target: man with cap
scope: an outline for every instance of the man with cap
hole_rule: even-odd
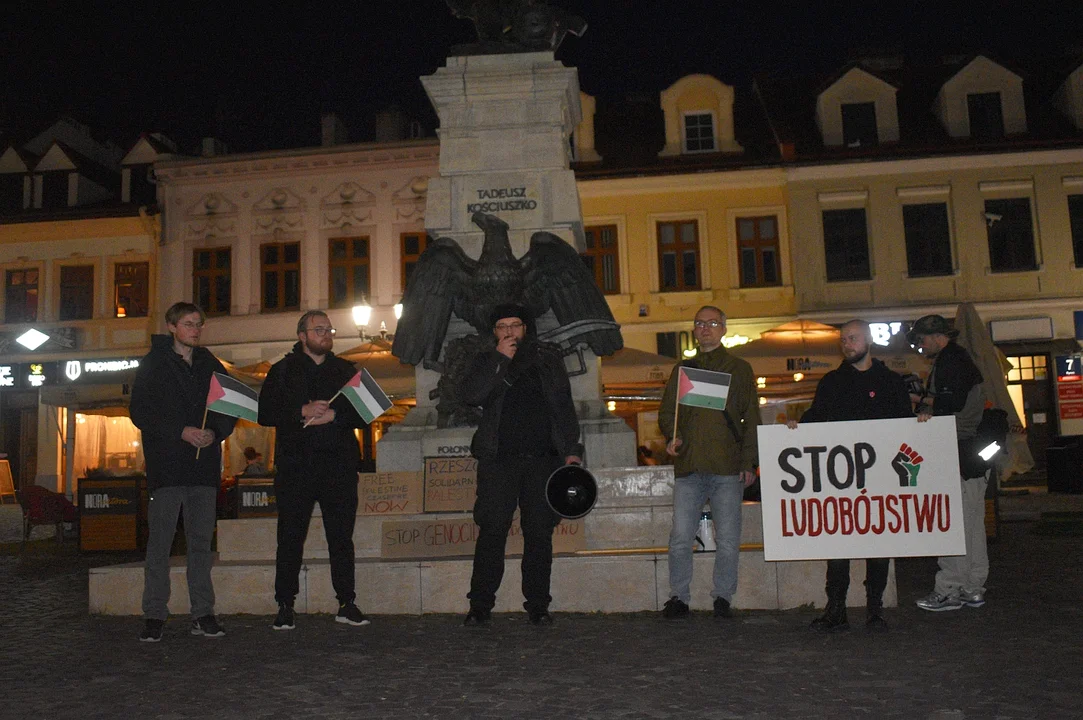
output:
[[[926,396],[920,401],[918,420],[923,422],[934,416],[954,416],[956,420],[956,434],[961,446],[975,436],[984,410],[983,377],[967,351],[954,340],[960,333],[950,327],[946,319],[938,315],[928,315],[919,319],[908,334],[908,341],[923,355],[933,360],[933,367],[926,385]],[[985,583],[989,571],[984,520],[987,477],[968,478],[961,476],[966,555],[940,557],[933,592],[916,602],[919,608],[935,612],[957,610],[965,606],[976,608],[984,604]]]
[[[906,384],[902,377],[888,368],[881,360],[872,357],[872,335],[868,322],[855,318],[840,327],[840,344],[844,358],[841,365],[824,376],[817,385],[813,403],[800,419],[802,423],[908,418],[914,416]],[[850,578],[850,560],[837,558],[828,560],[826,582],[827,605],[824,614],[811,624],[813,630],[833,633],[848,630],[846,602]],[[888,581],[890,558],[867,558],[866,563],[866,628],[873,632],[884,632],[889,628],[883,616],[882,597]],[[792,420],[786,423],[789,428],[796,429],[799,423]]]
[[[504,570],[505,545],[515,509],[518,505],[524,542],[522,565],[522,590],[530,624],[542,626],[553,624],[549,611],[553,532],[560,519],[548,506],[544,489],[549,475],[562,465],[582,462],[583,446],[563,357],[556,346],[537,341],[532,314],[520,304],[497,305],[490,317],[493,333],[491,347],[478,353],[460,386],[460,399],[468,405],[481,406],[483,413],[470,450],[478,460],[474,521],[479,525],[469,595],[470,609],[463,623],[468,626],[488,627]]]

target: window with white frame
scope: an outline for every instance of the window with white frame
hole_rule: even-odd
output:
[[[714,123],[714,115],[709,112],[684,113],[684,148],[686,153],[712,152],[716,150]]]

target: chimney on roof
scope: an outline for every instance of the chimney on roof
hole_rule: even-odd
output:
[[[321,147],[327,147],[344,144],[348,142],[348,131],[341,119],[335,112],[328,112],[321,115]]]
[[[204,137],[202,141],[202,157],[214,157],[227,154],[228,150],[224,142],[216,138],[210,137]]]
[[[404,140],[412,135],[410,119],[405,111],[395,103],[385,109],[376,113],[375,118],[375,141],[380,142],[395,142]]]

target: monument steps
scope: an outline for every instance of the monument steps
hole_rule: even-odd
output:
[[[671,524],[673,466],[602,468],[594,472],[598,485],[598,501],[593,511],[578,522],[577,551],[554,554],[551,591],[554,611],[618,613],[660,610],[669,594],[667,542]],[[365,613],[384,615],[465,612],[472,564],[469,552],[447,557],[429,557],[387,558],[382,543],[386,524],[423,520],[471,526],[469,512],[398,515],[358,515],[354,533],[357,601]],[[274,598],[275,517],[218,521],[218,557],[212,573],[218,614],[273,614],[277,609]],[[742,505],[742,544],[735,608],[765,610],[824,605],[826,561],[765,562],[760,503],[747,502]],[[322,522],[318,509],[310,525],[295,607],[299,613],[330,613],[337,612]],[[142,562],[90,569],[90,612],[111,615],[140,615],[143,580]],[[520,556],[509,553],[496,612],[522,611]],[[710,610],[713,552],[695,553],[691,608]],[[183,616],[189,609],[184,557],[172,558],[170,612]],[[864,562],[852,562],[849,605],[864,605]],[[898,604],[893,567],[884,600],[887,607]]]

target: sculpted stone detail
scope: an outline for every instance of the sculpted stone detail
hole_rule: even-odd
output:
[[[581,37],[588,27],[585,20],[547,3],[536,0],[445,0],[454,17],[469,19],[474,23],[479,43],[453,48],[453,54],[466,55],[544,51],[557,49],[568,32]]]

